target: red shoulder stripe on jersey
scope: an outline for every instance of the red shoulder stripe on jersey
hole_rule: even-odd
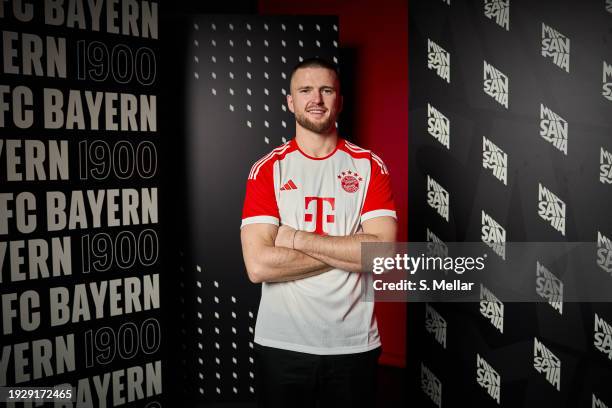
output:
[[[370,152],[364,149],[363,149],[356,147],[349,146],[347,141],[347,144],[345,144],[346,149],[345,151],[349,153],[352,156],[356,158],[370,158]]]
[[[289,141],[283,145],[273,150],[265,156],[256,162],[252,167],[249,175],[249,179],[255,179],[259,171],[264,164],[270,160],[274,158],[274,156],[280,155],[287,150],[290,146]]]
[[[358,146],[345,140],[346,147],[357,153],[364,153],[369,152],[369,151]]]

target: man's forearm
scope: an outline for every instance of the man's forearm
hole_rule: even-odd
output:
[[[303,231],[297,231],[295,236],[294,245],[295,249],[324,263],[333,267],[353,272],[362,272],[361,259],[361,242],[377,242],[380,240],[374,235],[362,233],[348,236],[337,237],[333,236],[321,236],[316,234]]]
[[[291,249],[279,247],[267,247],[258,254],[257,269],[256,275],[259,282],[282,282],[300,279],[317,275],[332,269],[329,265],[304,253]]]

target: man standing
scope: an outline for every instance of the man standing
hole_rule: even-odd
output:
[[[255,329],[257,394],[260,406],[314,406],[317,399],[321,406],[374,405],[377,361],[380,352],[380,344],[373,303],[364,301],[362,290],[361,242],[394,242],[396,234],[396,215],[387,168],[378,156],[338,137],[335,123],[342,106],[339,78],[335,66],[321,59],[314,58],[302,61],[292,72],[287,103],[296,120],[296,138],[275,149],[254,164],[249,174],[241,227],[242,251],[248,275],[253,283],[262,283],[262,295]]]

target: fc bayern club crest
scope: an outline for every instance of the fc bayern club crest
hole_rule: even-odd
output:
[[[348,170],[343,172],[337,176],[340,181],[342,187],[346,192],[351,193],[355,193],[360,188],[360,183],[363,179],[358,173]]]

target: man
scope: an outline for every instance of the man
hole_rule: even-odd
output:
[[[287,104],[296,119],[295,138],[274,150],[254,164],[249,174],[241,227],[242,251],[248,275],[253,283],[262,283],[262,294],[255,331],[257,392],[260,406],[314,406],[317,399],[322,406],[373,405],[380,343],[372,302],[363,301],[362,287],[361,242],[394,242],[396,234],[396,214],[391,191],[389,175],[384,163],[374,154],[339,138],[335,124],[342,107],[339,78],[335,67],[322,59],[314,58],[299,63],[292,73]]]

